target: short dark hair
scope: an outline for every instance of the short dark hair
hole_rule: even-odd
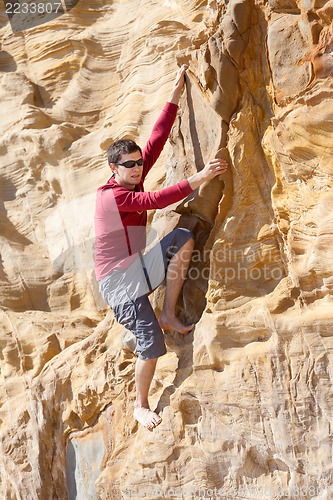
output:
[[[141,148],[132,140],[128,139],[122,139],[115,142],[108,148],[107,152],[108,164],[115,163],[119,161],[122,154],[129,154],[138,151],[142,154]]]

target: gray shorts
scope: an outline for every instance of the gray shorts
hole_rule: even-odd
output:
[[[127,269],[113,271],[99,282],[99,289],[103,298],[113,310],[116,320],[137,337],[137,352],[140,359],[150,359],[159,357],[166,353],[163,333],[160,327],[148,297],[164,280],[170,260],[193,235],[188,229],[178,228],[171,232],[145,254],[136,258]]]

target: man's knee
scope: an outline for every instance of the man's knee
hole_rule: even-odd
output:
[[[195,242],[193,233],[188,229],[184,228],[178,228],[175,230],[178,234],[176,235],[181,243],[179,246],[178,252],[184,250],[184,249],[193,251],[194,246]]]
[[[194,236],[192,234],[188,240],[187,240],[186,244],[188,247],[193,249],[195,244]]]
[[[193,235],[191,234],[187,240],[185,242],[179,249],[177,253],[181,254],[182,255],[184,259],[190,259],[194,248],[195,242]]]

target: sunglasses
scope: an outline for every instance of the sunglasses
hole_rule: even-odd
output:
[[[121,165],[125,167],[126,168],[133,168],[135,165],[142,166],[144,162],[143,158],[141,158],[137,160],[129,160],[122,163],[120,162],[112,162],[116,165]]]

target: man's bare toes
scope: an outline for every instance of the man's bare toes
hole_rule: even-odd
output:
[[[159,319],[159,323],[161,328],[165,330],[174,330],[182,334],[185,334],[190,332],[194,328],[195,324],[189,325],[185,325],[180,322],[176,317],[174,318],[167,318],[161,315]]]
[[[160,424],[162,420],[161,417],[154,412],[147,408],[141,407],[136,407],[134,411],[134,416],[135,418],[140,424],[149,429],[152,429],[156,427]]]

